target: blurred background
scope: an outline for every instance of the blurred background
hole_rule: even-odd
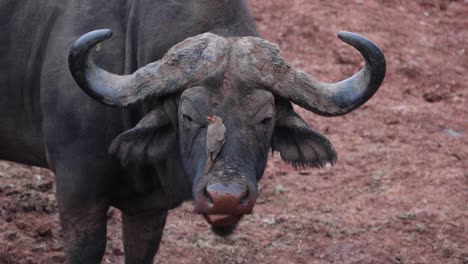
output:
[[[292,64],[323,81],[336,81],[351,75],[364,64],[356,50],[337,39],[336,33],[341,30],[357,32],[371,39],[382,48],[387,59],[387,76],[382,87],[370,101],[358,110],[343,117],[326,118],[298,109],[304,119],[330,139],[338,153],[338,163],[332,168],[297,171],[281,161],[277,154],[271,157],[264,177],[260,184],[260,196],[253,214],[245,217],[235,234],[227,238],[216,237],[202,217],[192,214],[192,205],[188,203],[170,213],[158,256],[159,263],[468,263],[468,4],[468,0],[342,0],[336,1],[314,0],[248,0],[262,37],[279,45],[283,57]],[[64,259],[55,201],[53,176],[49,171],[0,161],[0,263],[62,263]],[[104,263],[123,263],[119,211],[112,209],[109,213],[108,246]]]

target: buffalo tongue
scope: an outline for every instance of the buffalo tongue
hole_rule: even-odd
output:
[[[206,220],[211,224],[214,225],[223,225],[221,226],[228,225],[232,225],[236,223],[239,219],[239,217],[233,215],[225,214],[212,214],[208,215],[204,215]]]

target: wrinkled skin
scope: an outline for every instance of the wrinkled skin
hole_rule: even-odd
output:
[[[289,100],[283,99],[289,88],[274,91],[275,85],[294,86],[296,81],[306,86],[317,82],[302,78],[302,73],[290,72],[287,64],[277,64],[276,48],[268,45],[262,56],[278,67],[273,69],[286,77],[276,82],[260,71],[252,71],[244,66],[256,63],[248,48],[240,47],[238,57],[223,64],[213,72],[205,67],[209,74],[199,73],[198,78],[174,93],[155,96],[152,88],[146,91],[152,96],[137,101],[131,96],[124,99],[131,103],[105,105],[112,101],[100,100],[98,93],[90,92],[68,70],[66,58],[73,42],[82,35],[97,28],[110,27],[114,32],[114,38],[91,55],[96,65],[117,74],[152,74],[151,66],[149,71],[138,70],[146,64],[160,60],[171,47],[189,37],[208,31],[226,37],[257,36],[254,24],[242,0],[171,1],[147,0],[93,1],[49,0],[39,3],[23,0],[8,0],[0,5],[0,29],[7,34],[0,42],[0,158],[50,168],[56,175],[58,205],[66,255],[69,263],[100,263],[106,246],[106,213],[111,205],[122,210],[123,231],[126,263],[152,263],[160,242],[168,210],[177,207],[181,202],[193,199],[196,212],[202,214],[220,236],[230,234],[244,214],[251,212],[258,194],[257,184],[263,174],[270,148],[280,153],[283,159],[299,168],[319,166],[336,161],[336,154],[329,141],[310,127],[295,113]],[[209,114],[222,117],[226,128],[226,141],[209,174],[203,174],[206,159],[206,118]],[[374,90],[358,103],[348,104],[351,99],[362,96],[341,97],[333,102],[334,116],[352,111],[370,98]],[[188,54],[186,63],[195,67],[197,52],[174,53],[175,57],[165,58],[169,67]],[[292,100],[307,108],[309,101],[321,101],[320,96],[311,96],[312,100],[304,100],[310,89],[292,95]],[[79,62],[77,68],[71,67],[72,73],[81,73]],[[168,81],[168,89],[181,88]],[[317,113],[327,115],[325,109],[318,107]],[[161,76],[170,79],[176,71]],[[220,56],[228,54],[216,49]],[[319,95],[327,87],[316,90]],[[132,81],[141,84],[141,77]],[[178,44],[175,49],[185,47]],[[183,67],[176,70],[193,68]]]

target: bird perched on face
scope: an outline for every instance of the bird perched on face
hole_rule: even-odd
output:
[[[207,119],[210,123],[207,128],[207,137],[206,141],[207,147],[207,152],[208,158],[205,167],[205,174],[209,173],[213,167],[214,161],[220,152],[224,144],[225,140],[225,135],[226,129],[221,118],[217,116],[209,117],[208,115]]]

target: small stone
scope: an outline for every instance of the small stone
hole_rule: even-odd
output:
[[[275,186],[274,190],[275,194],[280,194],[285,192],[285,188],[281,185],[276,185],[278,186]]]
[[[262,222],[268,225],[274,225],[276,222],[277,221],[273,218],[266,218],[262,219]]]
[[[426,233],[428,230],[427,226],[425,224],[419,223],[420,224],[416,224],[416,230],[420,233]]]
[[[401,214],[398,217],[399,219],[404,220],[414,220],[416,218],[416,214],[412,212],[405,212]]]

